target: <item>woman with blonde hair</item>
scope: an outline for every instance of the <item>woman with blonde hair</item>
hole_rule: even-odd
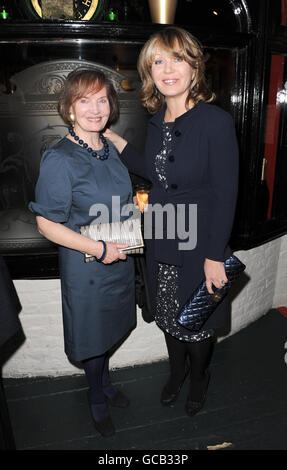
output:
[[[213,293],[213,286],[220,289],[228,280],[222,262],[232,254],[228,244],[233,222],[237,195],[238,163],[238,150],[233,120],[229,114],[212,103],[215,97],[208,87],[205,78],[205,58],[201,45],[191,34],[182,29],[171,26],[153,35],[144,46],[139,56],[138,69],[142,81],[141,102],[153,116],[148,125],[145,152],[143,156],[129,143],[110,130],[105,133],[118,149],[121,159],[130,171],[152,181],[149,197],[149,211],[154,203],[172,204],[176,217],[180,208],[185,207],[185,224],[177,227],[177,234],[172,240],[165,225],[163,238],[146,240],[148,281],[155,321],[164,333],[170,362],[170,377],[161,394],[161,405],[173,406],[189,370],[190,384],[186,405],[186,413],[191,417],[200,410],[204,404],[210,376],[209,367],[217,329],[228,325],[229,303],[226,298],[217,308],[199,332],[195,335],[177,323],[178,313],[193,291],[205,276],[208,292]],[[197,241],[192,246],[179,244],[179,233],[184,233],[188,219],[190,205],[197,205],[197,221],[191,220]]]

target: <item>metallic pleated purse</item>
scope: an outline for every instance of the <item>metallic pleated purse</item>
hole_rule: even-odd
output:
[[[225,271],[228,281],[221,289],[213,289],[215,293],[211,294],[207,291],[205,279],[193,293],[181,311],[177,320],[180,325],[195,333],[199,331],[218,305],[226,296],[231,287],[245,269],[246,267],[236,256],[232,255],[224,262]]]
[[[93,240],[103,240],[106,242],[121,243],[129,246],[119,249],[120,252],[127,254],[143,254],[144,242],[141,229],[141,219],[132,217],[123,221],[107,223],[92,223],[92,224],[80,227],[80,233],[85,236]],[[85,253],[85,263],[95,261],[96,257]]]

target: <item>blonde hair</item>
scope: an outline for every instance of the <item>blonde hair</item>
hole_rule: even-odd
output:
[[[172,56],[181,58],[193,68],[195,72],[194,78],[191,83],[185,105],[187,110],[191,100],[195,105],[201,100],[207,102],[211,102],[215,99],[215,95],[209,88],[206,82],[205,75],[205,65],[206,59],[200,43],[189,33],[183,29],[171,26],[152,35],[140,52],[138,63],[138,70],[142,83],[140,94],[140,98],[143,106],[147,108],[150,113],[153,114],[160,110],[164,103],[165,99],[163,95],[157,90],[155,93],[155,85],[151,75],[151,67],[153,62],[156,46],[162,49]]]

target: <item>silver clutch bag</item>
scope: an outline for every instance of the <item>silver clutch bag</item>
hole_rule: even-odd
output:
[[[123,221],[117,222],[93,224],[80,227],[80,233],[85,236],[96,241],[101,240],[108,242],[118,243],[128,245],[127,247],[119,250],[121,252],[128,254],[143,254],[144,242],[141,229],[141,218],[131,218]],[[96,261],[95,257],[91,255],[85,254],[85,262]]]
[[[228,281],[221,289],[213,289],[215,293],[211,294],[207,291],[205,280],[203,280],[196,290],[192,294],[189,299],[180,312],[177,320],[180,325],[195,333],[199,331],[218,305],[226,296],[231,287],[245,269],[246,267],[236,256],[232,255],[224,262],[225,271]]]

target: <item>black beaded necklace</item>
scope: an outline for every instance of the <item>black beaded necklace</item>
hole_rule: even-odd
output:
[[[104,155],[100,155],[81,139],[76,134],[72,125],[68,129],[70,134],[74,139],[76,141],[89,153],[94,157],[101,160],[105,160],[108,159],[109,155],[109,146],[104,136],[100,133],[99,136],[104,146]]]

